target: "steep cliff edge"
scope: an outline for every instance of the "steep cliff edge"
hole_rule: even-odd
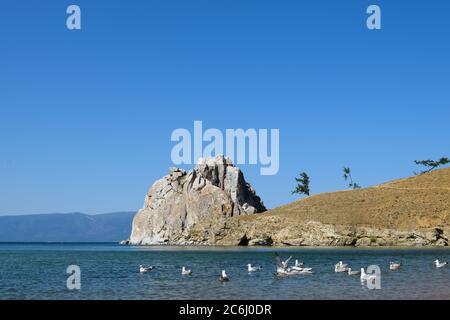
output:
[[[132,232],[129,243],[140,245],[169,244],[211,244],[216,242],[215,235],[221,230],[214,230],[217,223],[228,218],[243,215],[251,215],[266,211],[264,205],[251,186],[245,181],[244,176],[240,169],[234,166],[229,159],[221,156],[214,158],[202,159],[193,171],[187,172],[177,168],[171,169],[170,174],[157,181],[148,192],[143,209],[139,211],[133,222]],[[190,232],[195,226],[195,233]]]

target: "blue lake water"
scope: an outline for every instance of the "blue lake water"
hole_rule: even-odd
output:
[[[126,247],[113,244],[0,244],[0,299],[46,299],[139,300],[172,299],[316,299],[450,299],[450,268],[436,269],[433,264],[434,259],[450,260],[450,249],[382,249],[288,248],[190,248],[168,247]],[[381,290],[368,290],[357,277],[334,273],[334,265],[341,260],[356,269],[378,264],[381,268]],[[274,258],[275,251],[285,258],[291,256],[305,262],[308,267],[314,268],[314,274],[280,279],[274,276],[275,269]],[[67,277],[66,270],[69,265],[78,265],[81,269],[81,291],[69,291],[66,285]],[[248,263],[262,266],[265,270],[250,275],[245,268]],[[232,281],[222,284],[217,280],[222,269],[226,269]],[[403,269],[395,272],[389,271],[389,261],[402,261]],[[140,264],[156,266],[155,272],[140,274],[138,269]],[[181,276],[182,265],[194,270],[194,275],[190,277]]]

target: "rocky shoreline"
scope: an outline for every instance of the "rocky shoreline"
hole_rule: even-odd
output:
[[[228,220],[219,222],[209,232],[193,227],[191,234],[161,243],[134,243],[128,240],[122,242],[121,245],[149,245],[172,246],[215,246],[230,247],[234,246],[265,247],[391,247],[446,247],[450,244],[447,235],[450,229],[428,229],[412,231],[401,231],[386,229],[377,229],[365,227],[360,227],[325,225],[319,222],[312,221],[299,226],[274,219],[269,223],[263,226],[259,223],[250,225],[242,222]],[[272,225],[273,224],[284,225],[280,228]]]
[[[428,229],[408,231],[402,231],[387,229],[378,229],[367,227],[360,227],[336,225],[329,225],[313,221],[301,224],[275,217],[261,217],[256,223],[243,221],[234,222],[228,221],[222,230],[218,232],[212,240],[201,242],[206,244],[231,246],[235,245],[248,246],[269,246],[328,247],[403,247],[448,246],[448,229]],[[191,241],[195,244],[199,242]]]

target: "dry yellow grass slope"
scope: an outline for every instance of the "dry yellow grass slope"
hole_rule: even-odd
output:
[[[277,216],[297,223],[301,222],[316,221],[327,224],[363,226],[378,228],[384,228],[409,231],[418,229],[450,226],[450,167],[417,176],[393,181],[377,186],[364,189],[343,191],[315,195],[275,209],[263,214],[262,216]],[[261,215],[243,217],[244,220],[260,219]]]

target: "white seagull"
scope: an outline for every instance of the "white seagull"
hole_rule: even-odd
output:
[[[390,270],[392,271],[396,271],[400,269],[401,267],[401,263],[399,263],[391,262],[390,265]]]
[[[253,266],[250,264],[247,265],[248,269],[248,272],[257,272],[262,270],[262,267],[260,266]]]
[[[295,268],[294,266],[292,273],[293,271],[293,274],[305,275],[306,274],[313,274],[312,268],[306,268],[300,269],[302,268]]]
[[[276,275],[279,276],[289,276],[306,274],[310,274],[312,273],[311,268],[304,268],[296,267],[290,268],[289,266],[289,262],[292,258],[292,257],[287,260],[283,262],[281,260],[278,254],[276,254],[275,257],[276,264],[277,270]]]
[[[435,263],[436,268],[443,268],[447,266],[448,266],[448,262],[441,262],[438,260],[436,260]]]
[[[347,268],[348,266],[348,264],[344,264],[341,260],[338,264],[335,265],[342,268]]]
[[[291,259],[292,261],[292,256],[290,257],[285,261],[280,262],[282,263],[282,264],[285,269],[289,269],[289,263]]]
[[[140,273],[146,273],[150,272],[154,270],[154,267],[152,266],[148,267],[141,265],[140,268]]]
[[[339,263],[335,265],[335,272],[338,273],[343,273],[348,272],[349,268],[348,264],[344,264],[341,260]]]
[[[309,268],[305,267],[303,262],[299,262],[297,259],[295,262],[295,264],[291,269],[295,271],[297,271],[303,274],[312,273],[313,268]]]
[[[228,275],[227,275],[225,270],[223,270],[219,279],[220,282],[229,282],[229,278]]]
[[[359,271],[353,271],[350,267],[348,270],[348,275],[351,276],[356,276],[361,274],[361,272]]]
[[[299,262],[299,260],[295,260],[295,267],[300,268],[304,266],[304,263],[303,262]]]
[[[187,269],[186,267],[182,267],[182,275],[185,276],[191,276],[193,274],[192,270]]]
[[[294,267],[296,266],[292,267],[292,270],[304,273],[312,273],[313,268],[312,270],[312,268],[298,267]]]
[[[288,264],[291,259],[290,257],[287,261],[285,261],[283,262],[278,254],[275,254],[275,259],[276,263],[277,271],[276,270],[277,275],[285,276],[290,275],[292,275],[292,271],[289,267]]]
[[[366,273],[364,268],[361,268],[361,281],[372,281],[376,279],[376,276],[375,275],[371,275],[367,274]]]

